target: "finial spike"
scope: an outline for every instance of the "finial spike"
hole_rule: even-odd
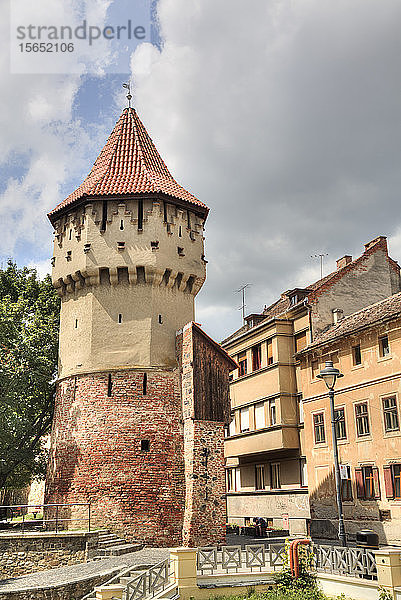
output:
[[[123,87],[128,90],[127,96],[126,97],[128,100],[129,108],[131,108],[131,101],[132,97],[131,92],[131,83],[130,81],[127,83],[123,83],[122,86]]]

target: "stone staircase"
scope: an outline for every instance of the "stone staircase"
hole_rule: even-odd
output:
[[[119,556],[137,551],[143,549],[143,543],[139,542],[135,542],[129,543],[125,540],[118,537],[118,535],[111,533],[107,530],[102,530],[99,536],[98,546],[96,551],[97,555],[92,558],[92,560],[99,560],[105,557],[115,556]]]

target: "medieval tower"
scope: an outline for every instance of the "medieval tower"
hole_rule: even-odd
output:
[[[190,544],[220,541],[224,535],[225,512],[223,450],[224,426],[228,419],[228,373],[235,365],[225,352],[194,323],[194,299],[205,280],[205,266],[203,229],[209,209],[174,180],[134,109],[126,108],[84,182],[48,215],[55,231],[52,281],[61,297],[59,364],[56,401],[46,488],[46,502],[74,503],[89,502],[95,522],[153,544]]]

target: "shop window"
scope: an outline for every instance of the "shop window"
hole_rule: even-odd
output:
[[[343,408],[339,408],[334,411],[335,425],[336,435],[338,440],[346,439],[347,435],[346,434],[345,409]]]
[[[387,432],[399,431],[399,419],[398,415],[397,402],[395,397],[390,397],[382,400],[383,406],[384,425],[386,433]]]
[[[364,466],[355,469],[355,474],[357,490],[357,497],[360,499],[380,499],[380,491],[379,472],[377,467],[372,466]]]
[[[323,443],[326,441],[325,436],[324,413],[318,413],[313,415],[314,432],[315,442],[316,444]]]
[[[369,421],[368,406],[367,402],[363,402],[355,405],[355,412],[356,426],[357,436],[360,437],[366,436],[370,434],[370,426]]]

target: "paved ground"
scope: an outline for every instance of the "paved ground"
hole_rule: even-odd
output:
[[[117,557],[108,557],[101,560],[70,566],[56,568],[18,577],[2,580],[0,582],[0,592],[16,591],[28,588],[41,587],[45,587],[55,585],[60,585],[84,578],[100,572],[106,571],[115,567],[122,566],[123,569],[126,566],[151,565],[163,560],[169,556],[169,549],[165,548],[145,548],[142,550]]]

